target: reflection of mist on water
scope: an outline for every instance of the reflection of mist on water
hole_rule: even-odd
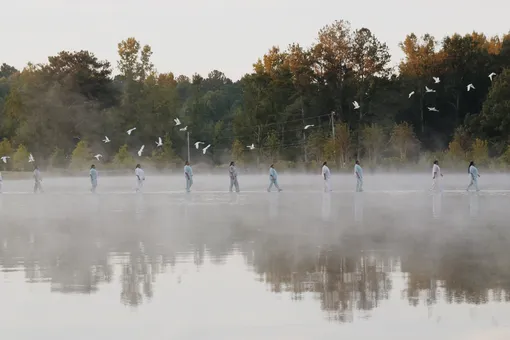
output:
[[[331,193],[323,193],[322,196],[322,220],[325,221],[329,221],[331,216]]]
[[[478,216],[479,206],[479,193],[475,193],[477,192],[473,193],[468,193],[469,195],[469,208],[470,216],[473,217],[474,217]]]
[[[364,202],[363,197],[364,199],[364,194],[362,193],[356,193],[354,196],[354,217],[355,221],[359,223],[363,221],[363,208]]]
[[[442,198],[443,194],[441,192],[437,192],[432,194],[432,213],[434,218],[438,218],[441,216],[442,202]]]
[[[506,327],[510,308],[510,260],[508,245],[509,234],[507,209],[508,197],[505,193],[483,193],[447,192],[431,196],[428,192],[336,192],[325,194],[318,191],[270,193],[263,192],[170,194],[116,195],[7,195],[0,197],[2,223],[0,227],[0,267],[3,272],[0,293],[4,305],[15,306],[20,298],[24,301],[23,309],[15,312],[26,317],[42,297],[51,315],[63,315],[75,306],[83,319],[90,320],[92,310],[100,310],[147,333],[147,338],[158,338],[159,334],[145,328],[148,314],[156,325],[178,320],[165,334],[178,338],[182,331],[201,329],[212,338],[228,338],[209,324],[223,325],[241,339],[252,326],[260,339],[270,335],[283,324],[295,325],[278,334],[278,338],[298,338],[307,329],[329,332],[324,338],[337,338],[342,335],[372,338],[382,331],[395,339],[417,339],[444,338],[440,328],[447,324],[456,335],[485,328]],[[126,306],[136,307],[139,323],[125,314]],[[115,324],[123,338],[135,339]],[[338,327],[336,322],[352,324],[353,329]],[[472,306],[478,306],[475,314],[467,313]],[[500,321],[494,326],[492,315]],[[18,335],[21,327],[10,334]]]
[[[268,195],[269,215],[270,218],[272,219],[278,217],[279,207],[279,201],[281,194],[279,193],[275,194],[272,194]]]

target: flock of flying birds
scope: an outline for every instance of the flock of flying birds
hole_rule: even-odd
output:
[[[161,147],[163,146],[163,142],[161,136],[160,138],[159,136],[157,141],[155,141],[156,147]],[[200,148],[200,145],[205,144],[205,142],[199,141],[198,141],[194,143],[194,145],[197,150]],[[137,153],[139,157],[141,157],[143,153],[145,146],[146,145],[142,145],[140,149],[139,149]],[[207,151],[211,146],[211,144],[209,144],[203,148],[202,149],[204,156],[207,152]],[[176,117],[174,120],[176,126],[180,126],[181,124],[180,120]],[[133,128],[128,130],[126,134],[131,135],[136,128],[136,127]],[[94,156],[98,161],[103,157],[101,154],[98,154]],[[248,149],[252,150],[256,149],[253,143],[251,145],[247,146]],[[183,127],[178,130],[184,132],[188,130],[188,126]],[[105,135],[104,143],[109,143],[111,140],[106,136]]]
[[[163,142],[160,136],[155,143],[157,147],[163,147]],[[432,89],[425,85],[425,93],[435,93],[437,90]],[[143,157],[142,156],[145,146],[143,144],[137,153],[139,157]],[[193,144],[197,150],[199,149],[201,144],[205,144],[205,142],[198,141]],[[207,151],[211,146],[211,144],[209,144],[201,150],[205,156]],[[472,83],[467,85],[467,91],[474,90],[476,89]],[[438,108],[432,107],[427,107],[428,110],[432,112],[439,112]],[[353,104],[355,110],[360,108],[359,102],[355,101],[351,104]],[[178,118],[174,118],[175,126],[179,126],[182,124]],[[433,77],[434,83],[437,84],[441,82],[440,77]],[[31,164],[36,161],[31,153],[28,160]],[[0,158],[4,163],[7,163],[7,160],[11,158],[8,156],[4,156]],[[128,130],[126,134],[130,135],[137,129],[135,127]],[[97,154],[93,157],[99,161],[103,157],[101,154]],[[493,72],[488,76],[492,83],[493,77],[497,74]],[[103,143],[108,143],[112,141],[107,136],[106,135]],[[254,150],[256,145],[252,144],[246,147],[250,150]],[[306,130],[315,126],[313,125],[307,125],[303,128]],[[410,98],[416,93],[413,91],[409,93],[408,98]],[[179,129],[179,131],[187,131],[188,126]]]
[[[156,147],[163,147],[163,141],[159,136],[157,141],[155,141]],[[137,153],[139,157],[143,157],[142,156],[146,145],[142,145]],[[206,142],[198,141],[194,143],[195,148],[198,150],[202,144]],[[203,148],[202,151],[204,155],[208,152],[206,151],[212,146],[209,144]],[[175,126],[179,126],[182,124],[178,118],[174,118]],[[36,161],[31,153],[28,160],[31,164]],[[103,155],[97,153],[94,157],[99,161],[103,158]],[[0,158],[4,163],[7,163],[7,160],[11,158],[8,156],[4,156]],[[127,130],[127,134],[130,135],[137,129],[135,127]],[[102,140],[105,144],[111,142],[108,136],[107,136]],[[254,143],[246,147],[251,150],[255,149]],[[179,131],[187,131],[188,125],[184,127],[179,129]]]
[[[432,89],[427,86],[425,86],[425,92],[428,93],[434,93],[437,91],[433,89]],[[356,101],[352,102],[354,110],[356,110],[360,108],[360,104]],[[472,83],[471,83],[467,85],[467,91],[474,90],[476,89]],[[439,112],[438,108],[432,107],[427,107],[428,110],[432,112]],[[432,77],[434,81],[435,85],[441,82],[440,78],[438,77]],[[497,74],[493,72],[487,76],[490,78],[491,82],[493,81],[493,77],[497,75]],[[408,98],[411,98],[415,93],[415,91],[413,91],[409,93]],[[304,128],[305,130],[309,128],[315,126],[313,125],[306,125]]]
[[[437,91],[433,89],[432,89],[427,86],[425,86],[425,92],[428,93],[434,93]],[[467,85],[467,91],[474,90],[476,89],[472,83],[471,83]],[[355,101],[351,104],[353,104],[355,110],[359,109],[361,107],[360,106],[357,101]],[[438,108],[432,107],[427,107],[428,110],[432,112],[439,112]],[[434,83],[437,84],[441,82],[440,78],[438,77],[433,77]],[[493,77],[497,75],[493,71],[488,77],[490,78],[491,82],[493,81]],[[416,93],[413,91],[409,93],[408,98],[410,98]]]
[[[8,156],[4,156],[0,157],[0,159],[4,162],[2,163],[7,163],[7,160],[11,158]],[[32,154],[30,152],[28,162],[31,163],[35,162],[35,160]]]
[[[437,91],[433,89],[432,89],[427,86],[425,86],[425,92],[428,93],[434,93]],[[354,110],[356,110],[360,108],[360,104],[356,101],[352,102]],[[471,83],[467,85],[467,91],[474,90],[476,89],[472,83]],[[432,107],[427,107],[428,110],[432,112],[439,112],[438,108]],[[435,85],[441,82],[440,78],[438,77],[432,77],[434,81]],[[493,81],[493,77],[497,75],[497,74],[493,72],[487,76],[490,78],[491,82]],[[408,98],[411,98],[415,93],[415,91],[413,91],[409,93]],[[308,125],[304,127],[305,130],[309,128],[315,126],[313,125]]]
[[[161,147],[163,146],[163,142],[161,136],[160,138],[159,136],[157,141],[155,141],[156,147]],[[137,153],[139,157],[142,157],[145,147],[145,145],[142,145],[140,149],[139,149]],[[204,142],[198,141],[197,142],[193,144],[195,145],[196,149],[199,149],[201,144],[205,144]],[[180,120],[178,118],[174,118],[175,126],[180,126],[181,124]],[[206,154],[207,150],[211,147],[211,144],[208,144],[207,146],[202,149],[203,154]],[[127,134],[130,135],[136,130],[136,127],[127,130]],[[105,140],[104,138],[103,141],[104,143],[108,143],[112,141],[107,137],[109,136],[105,136]],[[93,157],[95,158],[99,161],[103,156],[100,154],[98,154]],[[179,129],[179,131],[183,131],[183,132],[187,131],[188,127],[189,126],[185,126],[185,127]]]
[[[434,93],[437,91],[426,86],[425,87],[425,92],[428,93]],[[476,89],[472,83],[471,83],[467,85],[467,91],[474,90]],[[432,112],[439,112],[439,110],[435,107],[427,107],[428,110]],[[434,83],[437,84],[441,81],[439,77],[433,77]],[[487,76],[490,78],[491,82],[493,81],[493,77],[497,74],[493,72]],[[408,98],[410,98],[416,93],[413,91],[409,93]],[[355,109],[359,108],[359,106],[356,101],[353,104]]]

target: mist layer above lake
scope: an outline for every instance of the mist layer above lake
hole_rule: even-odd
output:
[[[42,336],[59,339],[336,339],[340,337],[408,339],[505,339],[509,337],[510,290],[509,210],[510,191],[503,175],[482,175],[479,194],[464,192],[469,180],[467,175],[445,175],[443,194],[428,193],[431,182],[428,175],[366,175],[364,193],[354,194],[355,182],[354,176],[333,176],[333,193],[324,195],[320,176],[280,176],[283,193],[267,193],[268,176],[240,176],[241,194],[228,194],[228,176],[196,176],[192,194],[185,194],[183,177],[147,176],[145,194],[133,194],[134,179],[130,177],[100,177],[97,196],[90,193],[87,178],[46,178],[46,194],[31,195],[31,181],[6,181],[0,200],[0,296],[4,311],[0,329],[5,338],[22,340]]]

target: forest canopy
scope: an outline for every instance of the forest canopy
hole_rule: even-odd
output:
[[[190,77],[158,72],[153,64],[151,47],[131,37],[118,43],[118,60],[113,63],[99,59],[90,51],[63,51],[49,57],[45,64],[28,64],[22,71],[4,63],[0,67],[0,155],[12,157],[2,169],[29,170],[27,154],[33,154],[39,165],[49,168],[83,167],[92,161],[95,154],[104,155],[100,162],[112,167],[133,167],[131,163],[142,160],[162,169],[180,165],[187,157],[187,132],[190,137],[192,162],[218,166],[233,160],[242,163],[260,164],[269,162],[313,168],[325,159],[336,168],[358,159],[370,166],[403,166],[417,163],[427,154],[427,161],[435,158],[452,165],[474,158],[482,166],[506,167],[510,162],[510,34],[488,37],[480,33],[447,36],[439,40],[428,34],[421,37],[409,33],[399,44],[405,58],[393,68],[388,46],[367,28],[352,28],[348,21],[337,21],[320,29],[312,46],[304,47],[294,43],[284,48],[273,46],[253,64],[253,71],[234,82],[220,71],[214,70],[205,76],[195,74]],[[192,145],[198,140],[211,145],[205,154]],[[142,144],[146,146],[144,155],[140,157],[136,154]],[[125,132],[133,127],[137,128],[131,136]],[[161,137],[164,144],[159,147],[154,144]],[[183,123],[178,128],[173,120],[177,118]],[[111,142],[103,143],[106,135]]]

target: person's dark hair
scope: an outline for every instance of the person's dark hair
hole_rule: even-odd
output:
[[[91,166],[91,169],[96,167],[95,166],[93,163]]]
[[[327,161],[326,160],[323,164],[324,165],[322,166],[327,165]]]
[[[359,165],[359,160],[355,160],[357,161],[354,163]]]
[[[189,165],[189,161],[187,161],[186,160],[185,165]]]
[[[137,164],[135,168],[140,168],[142,166],[139,164]]]
[[[468,173],[471,172],[469,171],[470,167],[475,165],[473,161],[471,161],[468,168]]]
[[[438,164],[438,160],[435,160],[433,164],[437,164],[436,165]]]
[[[271,164],[270,167],[273,167],[274,165],[275,164]]]
[[[235,163],[232,161],[230,164],[230,166],[234,165]]]

